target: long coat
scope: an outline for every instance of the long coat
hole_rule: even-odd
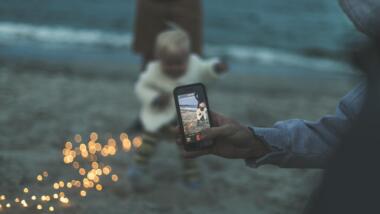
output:
[[[136,52],[145,56],[152,57],[154,52],[154,46],[157,35],[162,31],[168,29],[167,23],[170,22],[174,23],[182,28],[189,33],[192,45],[191,47],[193,52],[201,55],[202,51],[202,4],[201,0],[137,0],[137,13],[135,21],[134,39],[133,48]]]

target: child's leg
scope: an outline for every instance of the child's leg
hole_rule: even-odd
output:
[[[191,188],[199,188],[199,187],[201,183],[201,172],[196,160],[191,160],[183,158],[182,157],[183,167],[183,180],[185,184],[186,185]]]
[[[156,150],[158,139],[156,135],[151,133],[145,132],[142,135],[142,137],[143,143],[139,149],[137,149],[136,153],[133,159],[134,163],[139,167],[144,169],[148,167],[149,163],[149,162],[153,156]]]
[[[143,191],[147,191],[155,184],[149,173],[148,169],[149,163],[155,152],[157,145],[158,140],[154,134],[144,132],[141,136],[143,141],[142,145],[138,148],[135,154],[132,159],[133,163],[128,169],[128,176],[131,182],[131,186],[134,190],[139,192]]]

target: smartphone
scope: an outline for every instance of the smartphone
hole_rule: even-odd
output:
[[[212,145],[212,141],[206,141],[202,140],[201,133],[203,129],[212,127],[210,111],[205,86],[199,82],[195,84],[180,86],[174,89],[174,95],[179,125],[181,130],[184,144],[184,149],[188,151],[195,150],[201,150]]]

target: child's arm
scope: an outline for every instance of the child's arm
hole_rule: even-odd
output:
[[[207,59],[209,60],[204,60],[199,58],[200,63],[202,68],[202,74],[203,78],[208,79],[215,79],[219,77],[222,74],[228,71],[228,66],[226,62],[217,58]]]
[[[150,73],[143,73],[140,77],[138,81],[135,86],[135,92],[138,98],[142,103],[144,105],[148,105],[152,104],[157,97],[159,97],[160,92],[156,89],[152,81],[150,81],[149,74]]]

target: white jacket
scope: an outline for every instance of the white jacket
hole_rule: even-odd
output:
[[[207,108],[204,108],[203,111],[199,108],[196,110],[197,120],[199,121],[203,118],[205,120],[207,120]]]
[[[162,93],[172,94],[175,87],[182,85],[190,84],[200,82],[204,83],[210,80],[215,79],[219,76],[214,70],[214,64],[218,62],[218,59],[203,60],[198,56],[193,53],[190,57],[187,71],[184,75],[177,79],[170,78],[162,72],[160,64],[158,61],[154,61],[148,64],[147,68],[141,75],[135,87],[135,92],[142,104],[142,108],[139,117],[146,131],[153,132],[157,132],[159,129],[168,124],[176,118],[176,111],[174,102],[174,98],[170,100],[170,103],[163,109],[158,109],[152,106],[153,101]]]

